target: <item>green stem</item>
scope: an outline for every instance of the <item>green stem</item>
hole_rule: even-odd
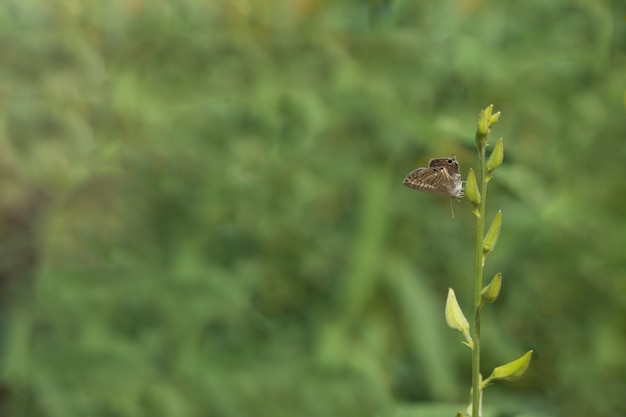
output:
[[[472,337],[473,341],[472,360],[472,417],[479,417],[481,391],[480,386],[481,382],[480,369],[480,344],[481,304],[481,292],[482,288],[484,260],[483,251],[484,226],[485,218],[487,180],[485,150],[485,146],[480,146],[479,151],[480,177],[480,193],[481,197],[479,207],[479,215],[477,218],[476,253],[475,301],[475,309],[473,331]]]

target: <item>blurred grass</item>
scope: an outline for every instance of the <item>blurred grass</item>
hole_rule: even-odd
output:
[[[255,416],[402,415],[409,401],[441,407],[467,400],[470,368],[468,352],[443,322],[446,287],[453,286],[466,310],[472,297],[473,222],[468,205],[455,203],[456,219],[449,219],[449,201],[413,192],[400,185],[404,174],[435,156],[457,154],[464,176],[474,163],[473,140],[477,111],[492,101],[503,114],[493,135],[505,137],[506,160],[492,186],[490,209],[503,209],[503,232],[486,274],[504,272],[503,296],[484,312],[484,372],[533,348],[537,356],[525,378],[484,395],[493,412],[610,416],[624,414],[623,392],[626,387],[624,274],[625,198],[622,176],[626,134],[624,119],[625,12],[618,3],[448,1],[438,3],[325,1],[113,1],[104,3],[8,1],[0,7],[0,39],[4,56],[0,72],[0,271],[2,318],[0,414],[10,416]]]

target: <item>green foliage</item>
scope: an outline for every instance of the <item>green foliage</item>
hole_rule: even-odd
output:
[[[3,65],[0,69],[0,269],[4,314],[0,399],[1,414],[9,416],[307,416],[392,415],[396,401],[465,401],[468,380],[464,347],[456,348],[440,318],[446,289],[453,286],[459,294],[471,293],[471,211],[458,209],[451,221],[447,200],[413,193],[400,183],[407,171],[434,156],[457,154],[464,177],[472,159],[476,109],[491,101],[506,115],[498,124],[498,134],[507,138],[506,160],[490,184],[490,205],[505,212],[498,249],[491,254],[487,275],[501,270],[507,282],[484,325],[484,369],[492,369],[531,347],[537,358],[524,378],[508,387],[521,397],[536,393],[571,417],[622,415],[626,360],[624,356],[624,186],[624,22],[602,2],[431,2],[213,1],[163,1],[53,2],[8,0],[0,8]],[[5,282],[17,280],[21,290],[5,289]]]

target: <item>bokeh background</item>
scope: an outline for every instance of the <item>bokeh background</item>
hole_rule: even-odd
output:
[[[437,2],[317,0],[110,0],[105,2],[5,0],[0,7],[0,413],[10,417],[207,416],[216,417],[451,416],[469,399],[470,356],[458,333],[446,327],[443,312],[447,288],[453,287],[468,317],[472,314],[475,226],[469,203],[452,201],[456,217],[451,219],[448,199],[416,192],[402,186],[404,175],[434,157],[456,154],[464,177],[476,161],[473,139],[478,111],[492,102],[502,114],[489,139],[505,138],[505,163],[490,185],[488,216],[503,210],[503,235],[486,265],[486,279],[501,270],[504,277],[502,297],[483,311],[483,374],[533,348],[533,362],[523,379],[486,389],[485,416],[626,416],[626,219],[625,144],[626,4],[621,1],[528,1],[446,0]]]

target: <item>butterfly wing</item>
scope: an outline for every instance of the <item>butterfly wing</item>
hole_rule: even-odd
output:
[[[449,158],[437,158],[429,160],[429,168],[419,168],[409,173],[405,178],[403,182],[407,187],[415,189],[419,191],[456,198],[463,197],[463,190],[458,163],[454,157]]]
[[[450,176],[445,168],[441,167],[431,167],[427,168],[419,168],[409,173],[405,178],[403,182],[407,187],[415,189],[419,191],[440,195],[451,196],[451,192],[455,187],[454,181]]]
[[[448,157],[444,158],[434,158],[429,161],[429,167],[444,167],[453,179],[457,175],[459,175],[459,165],[455,157]]]

